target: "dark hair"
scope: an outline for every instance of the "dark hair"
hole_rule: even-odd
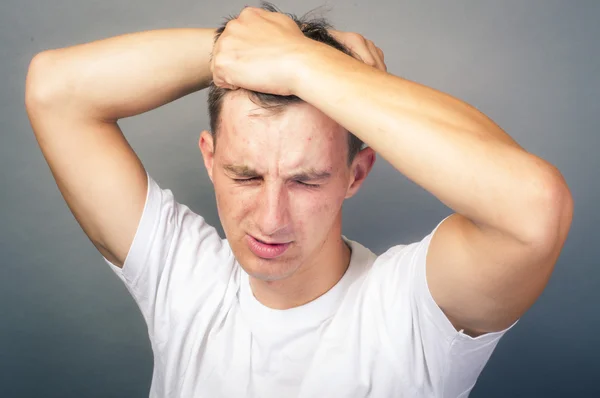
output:
[[[332,28],[332,26],[325,18],[310,18],[311,11],[300,18],[292,14],[286,13],[298,26],[306,37],[328,45],[348,55],[355,57],[351,50],[350,50],[330,35],[327,29]],[[208,101],[208,107],[211,133],[213,137],[213,141],[216,146],[216,132],[218,131],[223,100],[227,93],[231,90],[215,86],[212,81],[209,88]],[[283,96],[247,90],[250,100],[263,108],[278,110],[288,105],[302,102],[302,99],[294,95],[287,96]],[[363,147],[363,142],[353,134],[348,131],[348,164],[350,164],[356,155]],[[263,1],[260,7],[266,11],[284,13],[271,3]],[[230,17],[216,30],[215,39],[215,43],[225,29],[227,22],[238,17]]]

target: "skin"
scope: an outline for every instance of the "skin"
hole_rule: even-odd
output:
[[[224,100],[217,150],[213,151],[213,136],[207,131],[202,132],[199,144],[209,176],[214,185],[219,216],[229,243],[240,264],[249,275],[254,294],[264,305],[279,309],[291,308],[313,300],[328,290],[341,278],[349,263],[350,250],[341,239],[343,201],[355,194],[373,166],[376,154],[369,148],[362,150],[348,166],[347,130],[308,103],[293,104],[276,114],[256,106],[242,90],[227,94]],[[293,242],[282,256],[272,259],[259,258],[249,248],[246,240],[248,234],[266,241]],[[318,175],[303,177],[299,176],[312,170]],[[253,170],[244,172],[243,167]]]
[[[437,231],[431,240],[426,259],[426,274],[429,289],[435,301],[456,328],[472,336],[504,329],[521,317],[540,295],[547,283],[570,228],[573,209],[572,196],[560,172],[548,162],[527,152],[487,116],[463,101],[433,89],[387,73],[381,50],[358,34],[348,33],[340,37],[365,63],[348,56],[325,45],[306,38],[295,23],[285,15],[248,7],[229,23],[214,47],[211,69],[215,85],[234,89],[239,88],[282,95],[296,95],[356,135],[404,175],[434,195],[455,212]]]
[[[358,33],[344,32],[333,33],[358,54],[361,61],[305,37],[294,22],[285,15],[247,7],[227,27],[213,47],[214,29],[175,29],[140,32],[41,53],[31,61],[26,83],[26,108],[34,133],[59,189],[78,222],[97,249],[118,267],[124,264],[142,214],[147,190],[147,177],[143,165],[124,137],[116,121],[150,110],[208,86],[211,80],[218,86],[284,95],[294,94],[316,110],[305,121],[326,138],[334,127],[323,115],[360,138],[371,148],[343,180],[345,164],[333,149],[333,142],[313,148],[324,156],[310,156],[313,150],[302,138],[310,134],[288,121],[291,115],[248,117],[233,130],[226,120],[216,153],[212,154],[210,137],[204,132],[199,144],[216,191],[220,215],[245,268],[254,274],[253,293],[265,304],[279,309],[299,305],[323,294],[338,280],[347,264],[339,238],[339,209],[342,199],[355,193],[372,165],[373,151],[455,212],[441,225],[431,240],[426,261],[427,282],[432,296],[457,329],[473,336],[506,328],[527,311],[545,288],[568,235],[574,207],[572,195],[558,168],[523,149],[492,120],[472,106],[441,91],[387,73],[381,50]],[[266,266],[250,258],[240,242],[243,233],[266,234],[296,240],[289,261]],[[282,177],[299,166],[330,166],[340,182],[330,182],[324,193],[302,191]],[[224,174],[221,160],[235,144],[236,161],[255,162],[262,178],[256,187],[235,187]],[[247,153],[236,146],[245,139],[262,144],[259,158],[256,147]],[[244,115],[243,107],[225,111],[228,120]],[[326,228],[319,230],[308,209],[319,213]],[[233,191],[245,198],[243,205],[233,202]],[[293,165],[284,161],[290,153],[299,164]],[[308,112],[308,107],[288,112]],[[307,152],[300,160],[298,148]],[[228,139],[240,133],[241,140]],[[319,242],[326,242],[318,253]]]

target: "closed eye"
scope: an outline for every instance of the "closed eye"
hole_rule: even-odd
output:
[[[234,181],[238,183],[245,183],[254,181],[258,179],[260,177],[253,177],[249,178],[239,179],[233,178],[233,182]]]
[[[237,183],[242,184],[243,184],[252,182],[257,180],[261,177],[250,177],[252,178],[248,178],[240,179],[233,178],[231,179]],[[299,180],[294,180],[294,182],[302,186],[313,188],[317,188],[320,187],[320,184],[312,184]]]
[[[304,182],[300,180],[295,180],[295,182],[301,185],[308,187],[315,188],[320,187],[320,185],[318,184],[312,184]]]

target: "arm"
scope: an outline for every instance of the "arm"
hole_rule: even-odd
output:
[[[560,172],[549,163],[527,152],[490,119],[473,107],[449,95],[376,69],[319,43],[311,43],[311,49],[298,55],[297,84],[292,92],[322,111],[361,139],[409,178],[430,192],[457,213],[440,226],[431,242],[427,259],[427,279],[433,297],[457,329],[463,329],[472,335],[504,329],[521,316],[540,295],[547,282],[566,238],[572,218],[573,204],[569,190]]]
[[[465,102],[429,87],[386,73],[381,52],[368,41],[361,43],[376,69],[324,44],[305,38],[295,23],[287,16],[249,7],[243,10],[237,19],[229,23],[216,44],[211,66],[215,84],[283,95],[294,94],[319,109],[365,142],[407,177],[431,193],[456,212],[438,228],[429,246],[426,263],[426,276],[432,296],[456,328],[473,335],[500,330],[509,326],[529,308],[541,293],[547,282],[567,236],[572,217],[573,201],[565,181],[556,167],[526,151],[486,116]]]
[[[212,78],[208,65],[213,45],[214,29],[170,29],[129,34],[65,48],[45,51],[35,56],[30,64],[26,84],[26,109],[38,143],[62,194],[76,219],[92,242],[105,257],[118,266],[122,266],[132,242],[144,206],[147,189],[147,176],[142,164],[124,137],[117,123],[118,119],[143,113],[208,86]]]

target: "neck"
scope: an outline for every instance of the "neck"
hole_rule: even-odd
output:
[[[295,273],[286,279],[275,281],[264,281],[250,276],[250,285],[253,293],[257,300],[269,308],[282,310],[297,307],[312,301],[329,291],[342,277],[350,264],[351,250],[339,234],[335,239],[327,240],[320,251]]]

